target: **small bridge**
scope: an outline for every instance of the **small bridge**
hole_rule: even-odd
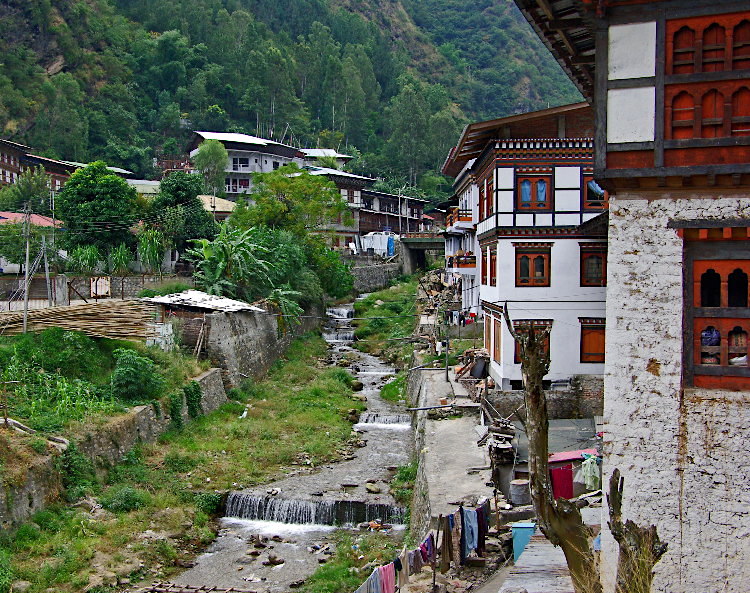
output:
[[[444,254],[445,250],[445,243],[442,233],[406,233],[401,235],[403,270],[403,274],[412,274],[418,269],[426,269],[426,251],[438,251]]]

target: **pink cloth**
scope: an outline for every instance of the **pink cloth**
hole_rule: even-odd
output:
[[[392,562],[379,568],[382,593],[395,593],[396,581],[395,567]]]

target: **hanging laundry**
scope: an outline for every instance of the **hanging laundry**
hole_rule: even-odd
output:
[[[485,509],[481,506],[476,508],[477,522],[478,529],[477,532],[477,543],[476,547],[477,555],[481,557],[485,556],[485,541],[487,533],[487,523],[485,519]]]
[[[423,566],[421,550],[420,549],[409,552],[409,567],[410,575],[418,574],[421,573],[422,566]]]
[[[381,582],[380,573],[378,568],[373,570],[370,576],[365,583],[366,587],[365,589],[365,593],[383,593],[382,588]]]
[[[454,553],[454,565],[457,569],[462,564],[463,560],[461,550],[462,550],[461,541],[461,524],[462,526],[460,510],[453,513],[449,518],[451,525],[452,546]]]
[[[463,527],[462,532],[462,561],[469,555],[472,550],[476,549],[478,537],[478,529],[477,514],[475,510],[462,508],[462,523]]]
[[[429,557],[427,549],[427,544],[423,543],[419,546],[419,550],[421,554],[422,563],[427,565],[429,558]]]
[[[432,563],[436,560],[436,548],[434,536],[431,532],[425,540],[424,544],[427,550],[427,560]]]
[[[588,490],[597,490],[600,486],[600,479],[599,468],[596,456],[590,456],[585,459],[581,465],[581,468],[583,473],[585,485]]]
[[[410,568],[408,556],[409,553],[404,549],[399,557],[400,564],[402,565],[402,569],[398,573],[398,583],[399,589],[403,590],[404,586],[408,584],[409,580],[410,572]]]
[[[392,562],[379,568],[381,587],[382,593],[395,593],[396,578],[395,577],[395,567],[393,562]]]
[[[451,523],[451,515],[443,517],[440,525],[442,532],[440,547],[440,572],[444,573],[449,570],[451,561],[454,559],[452,530]]]

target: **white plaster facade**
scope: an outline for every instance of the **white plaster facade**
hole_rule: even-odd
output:
[[[750,398],[746,392],[691,388],[683,386],[683,241],[667,224],[672,219],[724,220],[750,217],[750,194],[714,188],[710,198],[688,192],[620,194],[610,203],[605,390],[605,487],[614,468],[618,468],[624,477],[623,517],[643,526],[656,525],[660,538],[669,548],[656,567],[653,591],[663,593],[697,593],[742,592],[750,590],[750,467],[746,442],[750,433]],[[606,593],[613,593],[618,549],[603,519],[602,550],[602,574]]]

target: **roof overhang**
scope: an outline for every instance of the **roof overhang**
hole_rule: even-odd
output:
[[[594,88],[595,44],[595,21],[597,6],[596,0],[513,0],[544,44],[552,53],[560,65],[582,94],[589,102],[593,101]]]

